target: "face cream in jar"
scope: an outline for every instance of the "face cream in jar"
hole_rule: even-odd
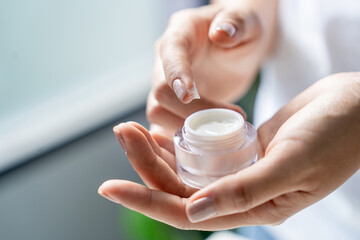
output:
[[[195,188],[202,188],[222,177],[236,172],[253,164],[257,159],[256,139],[257,135],[256,129],[249,123],[245,121],[241,114],[232,110],[226,109],[215,108],[196,112],[190,115],[185,121],[184,126],[175,133],[174,141],[178,175],[185,184]]]

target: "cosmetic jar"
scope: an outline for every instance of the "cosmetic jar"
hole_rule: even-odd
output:
[[[215,181],[223,176],[235,173],[242,169],[247,167],[256,162],[257,158],[257,149],[256,145],[257,133],[255,128],[249,123],[245,121],[241,114],[232,110],[219,108],[214,108],[196,112],[190,115],[184,122],[184,126],[175,133],[174,139],[175,151],[177,166],[177,172],[182,181],[189,186],[200,189]]]

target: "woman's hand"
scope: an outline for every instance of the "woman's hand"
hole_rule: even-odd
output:
[[[188,197],[195,192],[195,189],[189,187],[182,182],[176,174],[176,163],[174,154],[174,144],[172,139],[157,133],[149,133],[144,127],[137,123],[133,122],[121,123],[113,129],[118,141],[121,145],[126,153],[133,167],[148,187],[183,197]],[[193,112],[210,108],[224,107],[238,112],[246,117],[242,109],[238,106],[230,103],[224,104],[215,103],[204,99],[201,99],[188,105],[190,111]]]
[[[153,86],[148,98],[147,115],[153,131],[155,125],[159,126],[171,135],[178,129],[189,112],[189,107],[179,103],[188,103],[200,96],[218,102],[230,102],[238,99],[248,88],[257,73],[259,65],[269,49],[274,30],[276,11],[276,0],[245,0],[241,1],[229,1],[225,4],[216,4],[194,9],[187,9],[174,14],[171,18],[164,34],[156,43],[155,51],[156,57],[153,75]]]
[[[249,225],[279,224],[297,212],[321,199],[337,188],[360,168],[360,73],[349,73],[330,76],[318,82],[292,100],[258,130],[259,142],[259,162],[232,175],[227,176],[198,191],[183,184],[176,175],[174,151],[171,139],[156,134],[152,135],[136,123],[119,124],[114,130],[120,142],[124,143],[129,158],[135,169],[150,188],[131,182],[120,180],[111,180],[103,184],[99,189],[99,193],[113,201],[140,212],[150,217],[178,228],[186,229],[217,230]]]

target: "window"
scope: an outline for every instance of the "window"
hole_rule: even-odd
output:
[[[35,0],[29,1],[21,0],[19,1],[1,1],[0,7],[0,168],[8,167],[52,148],[120,116],[137,107],[144,105],[150,87],[153,56],[153,43],[163,31],[166,25],[169,12],[183,7],[197,5],[196,1],[186,1],[174,4],[164,0],[139,0],[135,1],[115,0],[100,1],[94,0],[63,1]]]

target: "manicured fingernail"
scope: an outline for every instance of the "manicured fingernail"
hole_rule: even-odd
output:
[[[223,31],[227,33],[230,38],[234,36],[236,31],[236,30],[235,26],[229,23],[221,23],[217,25],[215,29],[217,31]]]
[[[173,89],[179,100],[182,102],[185,95],[187,91],[187,89],[184,83],[179,79],[175,79],[173,82]]]
[[[183,99],[183,103],[189,103],[193,100],[196,99],[200,99],[200,96],[198,92],[194,81],[193,83],[193,88],[189,90],[188,91],[186,95],[185,95]]]
[[[193,223],[203,221],[215,216],[217,213],[215,203],[213,199],[209,197],[206,197],[195,200],[194,202],[187,206],[186,210],[189,221]]]
[[[120,131],[122,125],[124,124],[122,123],[118,125],[113,128],[113,130],[118,141],[121,146],[125,152],[126,154],[127,150],[126,145],[122,134],[121,129]]]
[[[189,103],[193,100],[196,99],[200,99],[200,96],[194,84],[194,87],[188,91],[188,92],[184,98],[183,101],[185,103]]]

